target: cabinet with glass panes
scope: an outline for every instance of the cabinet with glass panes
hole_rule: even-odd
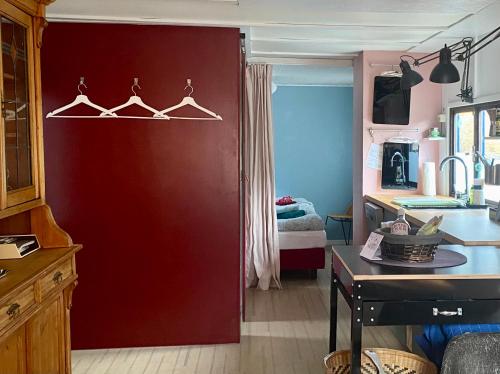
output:
[[[14,258],[3,251],[0,257],[0,266],[3,276],[0,282],[0,374],[52,373],[71,374],[70,312],[72,301],[72,293],[78,278],[75,255],[83,247],[73,243],[71,237],[57,225],[49,206],[45,204],[44,188],[42,122],[42,106],[40,76],[40,50],[45,24],[45,7],[53,0],[0,0],[0,36],[1,46],[0,69],[0,236],[35,235],[39,249],[22,258]]]
[[[1,112],[0,121],[0,217],[7,216],[43,204],[43,195],[42,186],[40,182],[43,178],[43,163],[41,145],[41,131],[42,125],[41,106],[36,103],[40,100],[39,45],[44,19],[36,16],[37,9],[49,1],[8,1],[0,1],[0,38],[1,42],[0,77]]]

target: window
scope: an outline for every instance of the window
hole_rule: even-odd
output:
[[[451,141],[450,148],[451,154],[455,155],[463,159],[467,166],[469,171],[469,185],[472,185],[474,177],[474,150],[478,150],[483,158],[483,163],[491,167],[484,167],[485,189],[485,196],[488,203],[497,205],[500,200],[500,175],[495,176],[494,165],[500,164],[500,102],[491,102],[493,103],[480,104],[451,109]],[[465,173],[461,164],[455,163],[450,176],[451,193],[462,192],[465,190]]]
[[[479,113],[479,126],[482,131],[482,134],[480,147],[481,153],[487,161],[489,165],[500,163],[500,105],[495,105],[494,107],[487,109],[482,109]],[[487,168],[485,177],[489,183],[485,185],[485,195],[487,199],[496,202],[500,202],[500,185],[495,184],[500,182],[500,175],[496,176],[492,169]]]
[[[475,144],[475,135],[474,112],[468,109],[462,111],[458,111],[454,114],[453,121],[454,128],[453,129],[454,137],[453,154],[461,158],[465,163],[469,171],[473,171],[473,156]],[[465,192],[465,170],[461,164],[455,162],[453,168],[452,175],[455,176],[452,190],[458,192]],[[473,181],[473,173],[469,172],[468,178],[469,180],[469,186],[471,186]]]

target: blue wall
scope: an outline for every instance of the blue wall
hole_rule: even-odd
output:
[[[305,198],[314,203],[317,213],[325,219],[327,213],[342,213],[352,201],[352,126],[353,90],[349,87],[280,86],[273,96],[273,111],[276,175],[276,196],[289,195]],[[340,224],[329,220],[327,233],[329,239],[343,239]]]

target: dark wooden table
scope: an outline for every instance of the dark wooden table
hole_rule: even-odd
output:
[[[447,245],[441,247],[461,253],[467,257],[467,263],[456,267],[437,269],[422,269],[391,267],[369,263],[360,257],[361,246],[338,246],[333,249],[332,266],[330,330],[330,352],[336,351],[337,315],[337,298],[339,289],[351,309],[351,336],[352,374],[360,374],[362,326],[371,326],[478,323],[500,323],[500,247],[466,247],[455,245]]]

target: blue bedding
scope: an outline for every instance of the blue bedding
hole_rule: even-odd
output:
[[[281,205],[276,205],[276,212],[277,214],[281,214],[299,210],[299,205],[296,203],[287,205],[279,206]]]
[[[278,219],[278,231],[282,232],[289,231],[319,231],[324,230],[324,224],[322,219],[316,212],[313,204],[305,199],[301,198],[294,198],[297,206],[297,210],[304,210],[306,214],[302,217],[287,219]]]

